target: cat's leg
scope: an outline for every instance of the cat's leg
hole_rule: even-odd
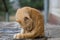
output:
[[[19,33],[15,35],[15,39],[19,39],[28,38],[34,38],[35,37],[35,33],[33,32],[29,32],[31,33],[25,33],[21,34]]]

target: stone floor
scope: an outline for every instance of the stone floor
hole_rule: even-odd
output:
[[[16,22],[0,22],[0,40],[13,40],[13,35],[17,33],[21,32],[21,28],[19,28],[19,24]],[[48,36],[48,39],[46,40],[60,40],[60,25],[58,25],[46,24],[45,27],[45,34],[47,38]]]

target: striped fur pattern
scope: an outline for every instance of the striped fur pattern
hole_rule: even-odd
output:
[[[25,30],[24,31],[22,34],[20,33],[14,35],[14,38],[18,39],[29,38],[33,38],[40,37],[44,36],[44,19],[42,13],[38,10],[34,8],[28,7],[24,7],[19,9],[18,9],[16,13],[16,20],[20,25],[21,23],[21,27]]]

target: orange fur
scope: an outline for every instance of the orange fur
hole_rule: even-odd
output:
[[[17,10],[16,15],[16,21],[21,24],[21,26],[24,30],[24,31],[21,35],[21,33],[16,34],[15,37],[16,39],[29,38],[34,38],[44,36],[44,20],[43,16],[41,12],[34,8],[28,7],[24,7],[22,8]]]

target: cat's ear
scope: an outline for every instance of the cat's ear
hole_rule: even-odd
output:
[[[26,17],[25,16],[24,21],[28,21],[29,19],[30,18]]]
[[[26,17],[24,17],[24,22],[27,24],[30,20],[30,18]]]
[[[31,24],[32,23],[32,19],[28,17],[25,17],[24,19],[24,23],[27,25]]]

